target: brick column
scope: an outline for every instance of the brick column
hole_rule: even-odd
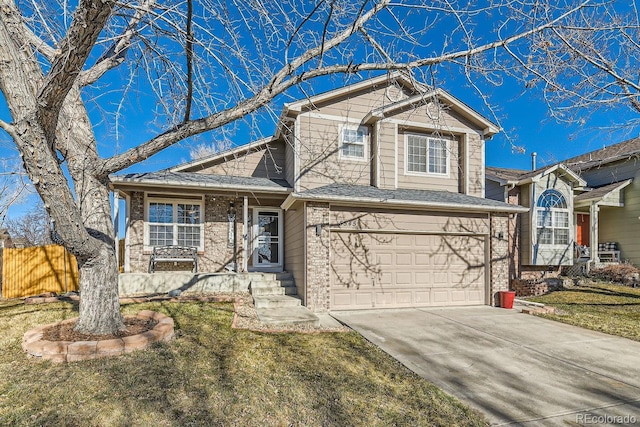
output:
[[[509,270],[511,258],[509,251],[509,214],[493,213],[490,220],[490,293],[491,299],[490,303],[498,306],[499,300],[498,292],[509,290]]]
[[[149,257],[144,255],[144,192],[132,192],[130,199],[130,224],[127,233],[129,240],[130,269],[132,273],[147,272],[148,270]]]
[[[306,278],[306,304],[309,309],[314,312],[325,312],[329,310],[330,302],[330,257],[329,204],[325,203],[315,203],[307,202],[305,206],[306,220],[306,249],[307,253],[306,260],[307,277]],[[316,228],[320,225],[320,229]]]

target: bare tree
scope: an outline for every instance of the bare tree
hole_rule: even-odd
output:
[[[0,225],[4,222],[10,207],[15,204],[21,201],[27,193],[27,186],[24,180],[24,174],[15,159],[10,158],[0,159]]]
[[[24,242],[26,246],[39,246],[53,243],[51,239],[51,230],[49,217],[41,201],[19,217],[8,219],[5,225],[13,240],[20,239]]]
[[[500,73],[525,68],[539,74],[538,68],[529,65],[528,52],[537,56],[536,47],[549,37],[557,43],[590,11],[610,7],[610,3],[596,4],[589,0],[565,1],[488,0],[479,4],[453,0],[374,1],[320,0],[314,3],[286,0],[277,2],[201,0],[163,2],[159,0],[116,1],[112,0],[47,1],[0,0],[0,86],[12,118],[0,122],[0,127],[11,137],[21,154],[28,175],[42,199],[60,241],[78,258],[82,293],[77,331],[108,334],[124,328],[119,310],[114,236],[109,201],[109,175],[131,166],[184,139],[220,128],[259,111],[270,114],[270,105],[293,91],[305,93],[311,88],[303,83],[332,75],[351,76],[378,70],[404,70],[437,85],[436,65],[443,64],[461,68],[475,86],[477,73],[490,81]],[[119,152],[101,150],[87,108],[97,104],[102,110],[102,119],[119,132],[129,105],[150,105],[141,112],[152,121],[155,137]],[[135,102],[141,91],[146,100]]]

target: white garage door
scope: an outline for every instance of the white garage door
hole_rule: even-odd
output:
[[[470,305],[480,305],[485,303],[485,260],[484,256],[485,238],[481,236],[456,236],[334,231],[331,236],[332,269],[331,288],[331,310],[342,310],[383,308]]]

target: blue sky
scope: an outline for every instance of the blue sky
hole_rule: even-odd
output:
[[[538,167],[638,136],[640,129],[621,126],[630,118],[626,116],[626,106],[610,111],[596,112],[588,116],[585,111],[585,123],[581,125],[558,123],[550,114],[538,91],[522,92],[517,83],[507,82],[503,87],[486,89],[492,103],[499,111],[500,123],[505,130],[486,143],[486,165],[491,166],[525,169],[531,168],[531,153],[535,151],[538,155]],[[98,138],[103,152],[121,151],[130,146],[142,142],[154,134],[152,127],[132,111],[130,122],[125,124],[120,132],[118,145],[114,144],[114,140],[102,125],[98,125]],[[189,159],[190,142],[183,142],[128,170],[128,172],[152,171],[169,167]],[[444,88],[476,110],[488,116],[487,110],[478,96],[462,82],[443,81]],[[251,141],[252,128],[258,125],[242,122],[231,127],[228,133],[237,145]],[[0,150],[3,157],[16,157],[17,153],[11,149],[12,143],[3,133],[0,137]],[[8,217],[18,216],[35,202],[33,196],[20,205],[13,206]],[[267,117],[260,120],[260,133],[267,136],[273,132],[274,119]],[[216,132],[199,136],[196,142],[208,142],[220,136]],[[8,121],[8,113],[1,102],[0,117]],[[512,149],[510,141],[523,148],[524,154]],[[98,114],[93,114],[94,121],[99,122]],[[282,105],[276,105],[274,110],[279,111]],[[322,87],[319,92],[330,88]]]
[[[499,124],[505,130],[486,143],[486,165],[493,166],[527,169],[531,167],[531,153],[535,151],[538,155],[538,165],[541,166],[638,136],[640,128],[623,126],[635,117],[625,105],[610,110],[579,114],[583,124],[559,123],[551,117],[538,86],[524,91],[521,84],[505,77],[500,87],[493,87],[481,82],[477,82],[498,114]],[[157,134],[159,130],[151,125],[151,114],[155,108],[155,102],[145,95],[145,86],[136,86],[135,90],[141,95],[124,106],[123,120],[117,126],[97,108],[88,103],[88,109],[95,128],[101,154],[108,156],[136,145]],[[300,92],[293,91],[289,97],[283,96],[276,100],[272,114],[266,114],[254,120],[248,120],[225,128],[225,134],[233,140],[236,145],[244,144],[258,137],[273,134],[275,121],[284,102],[300,97]],[[479,96],[453,66],[443,66],[437,71],[438,82],[447,91],[490,119],[495,121]],[[175,146],[124,172],[139,172],[163,169],[189,159],[189,149],[192,142],[199,143],[213,141],[221,137],[221,132],[211,132]],[[119,102],[117,91],[111,90],[117,87],[117,76],[113,70],[109,79],[93,92],[98,102],[111,108]],[[331,89],[343,81],[342,77],[318,80],[306,85],[309,95]],[[0,155],[20,162],[7,135],[0,131]],[[32,197],[26,204],[14,206],[10,212],[10,216],[18,215],[35,202]],[[11,121],[3,99],[0,94],[0,119]],[[452,32],[446,29],[433,32],[445,38]],[[511,144],[524,148],[524,153],[512,149]],[[439,47],[440,40],[434,40],[433,44]],[[335,81],[333,87],[326,82]]]

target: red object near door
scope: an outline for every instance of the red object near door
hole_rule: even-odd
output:
[[[501,291],[499,292],[500,296],[500,307],[508,309],[512,309],[516,293],[513,291]]]

